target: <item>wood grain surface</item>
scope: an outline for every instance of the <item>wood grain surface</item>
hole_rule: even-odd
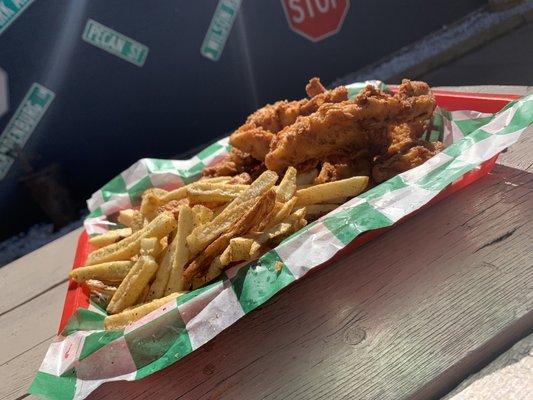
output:
[[[197,351],[159,373],[137,382],[105,384],[92,395],[91,399],[310,399],[385,399],[434,398],[443,395],[529,332],[533,326],[533,135],[527,134],[499,159],[499,164],[489,176],[416,216],[325,269],[316,272],[284,291],[258,310],[247,316]],[[65,278],[74,256],[76,232],[0,269],[0,335],[0,399],[19,399],[27,397],[27,388],[44,355],[58,324],[66,289]]]

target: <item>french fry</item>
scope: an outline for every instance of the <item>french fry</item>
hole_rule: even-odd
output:
[[[186,199],[176,200],[172,200],[159,206],[157,209],[157,214],[167,211],[173,213],[174,217],[177,218],[179,210],[179,208],[183,205],[189,205],[189,200],[185,198]]]
[[[124,210],[120,210],[117,219],[118,222],[123,225],[131,228],[134,222],[134,220],[136,216],[136,214],[140,214],[140,211],[132,209],[126,209]]]
[[[219,276],[223,271],[227,265],[231,262],[230,257],[230,245],[221,254],[213,259],[206,274],[203,276],[193,278],[192,284],[192,288],[195,289],[206,284]]]
[[[249,210],[237,220],[231,229],[216,239],[206,247],[204,251],[192,261],[183,273],[183,279],[187,284],[191,283],[193,278],[204,274],[215,257],[223,251],[229,244],[231,238],[238,236],[250,230],[257,225],[268,214],[275,204],[275,189],[271,189],[257,199]]]
[[[290,214],[294,207],[297,202],[297,197],[293,197],[282,206],[274,215],[265,218],[265,222],[266,222],[260,231],[270,228],[280,223]]]
[[[237,237],[231,239],[228,247],[229,249],[229,258],[231,262],[246,260],[250,259],[250,253],[251,247],[255,239],[243,237]]]
[[[193,230],[194,224],[194,214],[191,208],[184,206],[180,209],[178,220],[178,224],[176,236],[173,242],[174,250],[171,256],[169,274],[163,290],[166,295],[174,292],[186,290],[188,288],[188,284],[183,281],[183,271],[185,266],[189,260],[190,254],[187,242],[187,238]]]
[[[128,260],[139,252],[142,238],[153,237],[161,238],[169,234],[176,226],[176,221],[171,213],[166,212],[159,215],[145,227],[126,238],[118,242],[96,250],[89,254],[87,261],[87,265],[92,265],[106,262],[124,260]]]
[[[204,225],[195,228],[192,233],[188,236],[187,241],[191,254],[195,255],[208,246],[214,240],[224,232],[231,228],[234,223],[253,206],[255,199],[265,193],[274,186],[279,176],[274,171],[265,171],[244,191],[239,194],[225,209],[210,222]]]
[[[152,190],[148,190],[143,193],[142,198],[140,209],[141,214],[149,221],[153,220],[157,214],[157,210],[160,204],[159,202],[159,198]]]
[[[266,245],[284,238],[301,228],[306,224],[303,219],[305,215],[305,209],[301,208],[290,215],[278,224],[269,228],[262,232],[256,232],[246,235],[245,238],[253,239],[250,249],[250,259],[256,259],[261,253],[262,248]]]
[[[229,176],[218,176],[220,177],[203,178],[199,181],[197,182],[202,182],[221,183],[226,183],[232,180],[233,177]]]
[[[151,301],[155,299],[163,297],[164,291],[168,281],[170,273],[172,260],[175,249],[175,243],[176,237],[174,240],[166,250],[160,263],[156,273],[154,281],[149,286],[148,292],[145,301]]]
[[[98,280],[107,283],[119,282],[123,280],[133,265],[133,261],[116,261],[75,268],[69,274],[70,278],[79,283],[82,283],[91,279]]]
[[[191,202],[196,204],[206,202],[219,202],[223,203],[232,201],[234,199],[241,193],[249,187],[249,185],[243,185],[219,183],[208,183],[210,182],[203,183],[201,181],[197,183],[189,185],[188,190],[188,197]]]
[[[331,202],[332,199],[336,199],[342,197],[354,197],[363,191],[367,186],[369,178],[366,176],[358,176],[337,181],[320,184],[303,189],[301,189],[296,192],[296,197],[298,198],[297,205],[303,205]]]
[[[340,205],[345,203],[348,199],[348,197],[337,197],[339,198],[334,198],[328,201],[329,203],[334,204]]]
[[[307,215],[312,218],[317,218],[322,216],[330,212],[339,207],[339,206],[340,205],[336,204],[322,203],[324,204],[316,204],[308,205],[304,206],[306,211],[306,215]]]
[[[213,210],[210,209],[202,205],[198,204],[192,207],[192,210],[194,218],[194,227],[199,226],[205,224],[209,222],[213,219]],[[179,225],[179,220],[178,223]]]
[[[107,307],[108,313],[113,314],[120,312],[130,306],[134,305],[144,289],[155,274],[158,268],[158,266],[153,257],[148,255],[141,255],[136,263],[132,267],[124,279],[119,286],[116,292],[111,299]]]
[[[183,187],[178,188],[168,192],[163,196],[159,198],[159,203],[162,204],[166,203],[173,200],[181,200],[187,197],[187,186],[183,186]]]
[[[289,166],[277,189],[277,196],[276,200],[284,203],[290,200],[294,195],[297,189],[296,180],[297,171],[293,166]]]
[[[137,232],[144,228],[146,225],[147,220],[144,217],[140,211],[136,210],[133,214],[131,223],[130,227],[131,227],[133,233]]]
[[[180,292],[178,293],[173,293],[165,297],[151,301],[151,302],[134,307],[117,314],[107,316],[104,321],[104,326],[106,330],[113,330],[120,329],[150,313],[170,302],[186,292]]]
[[[300,187],[304,185],[312,185],[315,179],[318,175],[318,171],[316,168],[312,170],[307,172],[299,173],[297,174],[296,179],[296,183],[298,187]]]
[[[228,203],[225,204],[221,205],[214,208],[212,208],[213,214],[213,218],[210,220],[212,220],[222,213],[222,210],[223,212],[226,207],[227,209]]]
[[[166,236],[160,239],[156,237],[150,237],[141,239],[140,255],[148,255],[153,257],[157,257],[163,250],[166,246],[166,240]]]
[[[146,285],[142,290],[140,294],[136,300],[135,303],[136,305],[145,303],[149,292],[149,285]]]
[[[119,241],[131,235],[133,230],[130,228],[124,228],[120,229],[111,230],[98,236],[95,236],[89,239],[89,242],[93,247],[100,248]]]

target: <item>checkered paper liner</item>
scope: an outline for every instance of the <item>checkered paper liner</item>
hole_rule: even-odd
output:
[[[426,204],[449,185],[514,143],[533,121],[533,94],[511,102],[497,114],[486,114],[473,111],[447,111],[437,108],[428,137],[433,140],[440,137],[446,146],[444,150],[420,166],[396,176],[353,199],[297,232],[257,260],[247,265],[229,268],[218,280],[178,298],[121,330],[105,331],[103,327],[105,312],[93,303],[86,309],[78,309],[62,332],[51,345],[29,391],[33,394],[56,399],[83,399],[104,382],[123,380],[138,380],[167,367],[204,344],[245,315],[266,302],[279,291],[302,277],[309,271],[330,259],[363,232],[389,226]],[[139,205],[141,192],[150,187],[174,188],[197,179],[202,169],[216,161],[229,150],[227,139],[223,139],[210,146],[188,161],[142,159],[96,192],[88,202],[91,213],[84,225],[90,234],[96,234],[118,226],[112,220],[118,209]],[[349,86],[352,96],[364,85],[354,84]]]

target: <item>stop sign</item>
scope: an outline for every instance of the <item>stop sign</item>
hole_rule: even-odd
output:
[[[342,26],[343,21],[349,7],[349,0],[281,0],[290,27],[294,31],[310,40],[315,42],[321,40],[338,32]]]

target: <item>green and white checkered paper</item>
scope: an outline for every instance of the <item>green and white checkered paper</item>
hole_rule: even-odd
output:
[[[264,303],[278,292],[333,256],[363,232],[390,226],[400,219],[426,204],[451,183],[514,143],[533,121],[533,94],[512,102],[496,114],[484,114],[472,111],[454,111],[437,110],[430,136],[443,138],[446,149],[420,166],[403,173],[353,199],[296,233],[256,261],[244,266],[230,268],[217,281],[182,296],[123,329],[116,331],[104,331],[103,326],[105,312],[93,304],[87,309],[79,309],[69,321],[64,331],[52,343],[30,389],[30,393],[53,399],[83,399],[104,382],[120,380],[137,380],[169,366],[207,342],[239,319]],[[96,234],[118,226],[112,217],[120,209],[138,205],[141,193],[149,187],[174,188],[197,179],[204,166],[211,164],[228,151],[227,138],[212,145],[188,161],[142,159],[96,192],[88,202],[91,213],[84,225],[90,234]],[[361,85],[350,85],[352,95]],[[281,261],[283,268],[275,268]]]

